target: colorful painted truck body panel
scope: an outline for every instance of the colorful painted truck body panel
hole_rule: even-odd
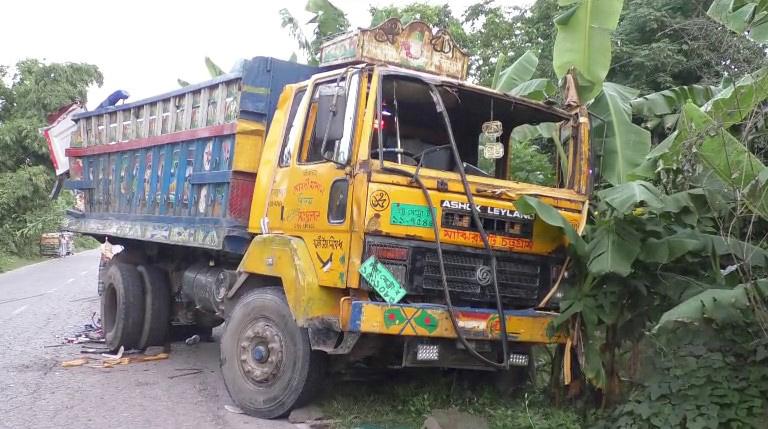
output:
[[[257,57],[244,63],[241,71],[144,100],[75,115],[77,127],[72,136],[72,146],[67,151],[71,166],[70,179],[65,186],[76,191],[78,209],[67,221],[67,229],[80,232],[233,251],[243,252],[250,238],[246,230],[255,181],[266,131],[274,113],[280,93],[286,84],[304,80],[316,72],[317,68],[264,57]]]

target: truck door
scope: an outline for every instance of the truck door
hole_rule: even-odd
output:
[[[270,231],[300,237],[304,240],[312,256],[319,282],[323,286],[346,287],[350,244],[352,187],[351,168],[356,117],[359,105],[360,72],[348,72],[325,79],[316,80],[301,94],[302,99],[299,105],[295,98],[289,129],[285,131],[285,141],[280,156],[270,199],[269,217]]]

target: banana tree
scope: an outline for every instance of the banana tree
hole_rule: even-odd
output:
[[[496,67],[492,83],[492,87],[501,92],[506,92],[512,95],[523,97],[539,101],[543,101],[553,96],[556,91],[556,86],[548,79],[532,79],[538,64],[538,57],[532,51],[527,51],[508,67],[502,69],[506,61],[506,56],[500,55],[497,60]]]
[[[707,233],[702,226],[710,223],[713,212],[707,191],[698,189],[667,195],[649,182],[633,181],[601,190],[595,195],[593,219],[582,239],[571,225],[549,206],[530,196],[522,197],[517,203],[518,208],[527,213],[534,213],[544,222],[563,231],[569,242],[573,263],[573,271],[561,305],[561,314],[555,322],[555,326],[569,326],[584,374],[591,383],[605,391],[604,398],[618,398],[619,378],[616,363],[617,352],[623,343],[639,341],[647,326],[659,320],[664,310],[678,304],[680,296],[691,296],[710,288],[726,288],[727,284],[716,261],[727,256],[734,263],[762,269],[768,268],[768,251],[734,238]]]
[[[760,43],[764,43],[768,42],[768,0],[761,0],[755,1],[741,0],[737,1],[731,0],[714,0],[707,12],[710,17],[736,33],[744,34],[752,40]]]
[[[600,156],[599,170],[602,179],[612,185],[625,183],[632,179],[631,172],[642,164],[650,148],[650,133],[633,123],[629,101],[637,97],[637,91],[620,85],[603,82],[610,68],[611,54],[611,32],[617,27],[623,0],[560,0],[559,4],[568,8],[555,19],[558,31],[555,41],[553,64],[558,78],[563,79],[569,71],[576,76],[577,90],[580,101],[588,105],[593,117],[592,144]],[[532,53],[528,52],[502,72],[498,70],[503,58],[498,61],[494,86],[515,95],[536,99],[541,99],[551,94],[552,83],[545,79],[523,80],[530,77],[537,63]]]
[[[751,211],[768,220],[768,169],[729,129],[745,121],[759,104],[768,98],[768,67],[742,77],[736,83],[722,89],[701,107],[689,100],[682,108],[675,131],[648,155],[647,162],[654,165],[656,170],[677,169],[686,157],[692,157],[734,190],[741,196]],[[647,168],[638,174],[648,174],[651,170]]]
[[[303,33],[300,22],[285,8],[281,9],[279,13],[281,20],[281,27],[287,29],[291,37],[295,39],[299,46],[300,50],[304,52],[307,57],[308,64],[317,65],[319,61],[318,54],[318,50],[323,40],[327,37],[341,33],[348,30],[350,24],[344,12],[333,4],[328,0],[308,0],[304,10],[313,14],[312,18],[306,24],[314,24],[315,26],[311,39]]]

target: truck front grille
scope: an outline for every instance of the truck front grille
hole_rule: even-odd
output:
[[[374,254],[390,270],[407,292],[408,296],[417,301],[444,303],[444,294],[437,251],[434,244],[419,241],[371,236],[366,237],[366,249],[363,260]],[[505,306],[512,308],[529,308],[535,306],[551,284],[550,277],[551,266],[558,260],[554,257],[495,251],[497,263],[496,275],[500,294]],[[442,246],[447,281],[452,300],[455,305],[478,305],[490,308],[495,306],[495,294],[490,271],[491,263],[486,250],[448,244]],[[371,286],[363,278],[361,287],[371,291]]]
[[[532,306],[536,304],[542,280],[542,265],[534,261],[505,256],[497,256],[497,277],[499,292],[502,297],[514,298],[514,302],[522,306]],[[490,259],[483,256],[444,251],[443,255],[449,291],[461,293],[464,299],[486,301],[495,297],[493,283],[482,282],[478,273],[481,267],[491,267]],[[443,285],[441,279],[439,262],[436,250],[430,250],[423,253],[424,264],[421,287],[426,290],[443,290]]]

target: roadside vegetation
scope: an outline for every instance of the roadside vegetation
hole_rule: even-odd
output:
[[[768,1],[680,0],[591,0],[538,0],[527,10],[481,0],[464,11],[420,3],[371,9],[372,24],[391,16],[424,21],[449,30],[471,55],[472,78],[479,83],[535,99],[563,101],[561,84],[567,72],[573,71],[579,84],[578,96],[589,109],[596,160],[596,180],[590,220],[582,239],[548,207],[526,196],[521,207],[571,234],[571,272],[557,325],[570,335],[572,347],[552,350],[555,362],[572,355],[575,369],[567,389],[548,359],[540,360],[538,383],[507,396],[495,394],[490,387],[466,388],[451,373],[376,383],[348,383],[334,387],[321,404],[344,427],[370,422],[392,427],[417,427],[430,409],[452,407],[487,417],[492,427],[760,427],[768,410],[768,177],[768,70],[766,60]],[[103,80],[96,66],[84,64],[48,64],[26,59],[12,67],[0,66],[0,271],[35,258],[38,235],[57,229],[68,201],[47,199],[54,180],[46,145],[37,130],[46,124],[46,115],[75,100],[85,100],[87,87]],[[309,62],[315,61],[320,40],[350,28],[345,14],[326,0],[311,0],[307,9],[315,15],[311,34],[286,10],[279,17]],[[546,183],[552,178],[545,148],[553,143],[551,128],[544,126],[519,135],[512,150],[525,158],[518,179]],[[592,45],[574,49],[579,40],[593,40]],[[540,375],[554,373],[555,380]]]
[[[62,198],[52,201],[49,197],[55,178],[46,143],[38,130],[47,125],[46,116],[61,107],[77,100],[85,101],[88,86],[102,83],[102,76],[96,66],[85,64],[45,64],[32,58],[18,62],[13,68],[0,64],[0,272],[40,260],[38,243],[42,233],[59,231],[64,210],[73,204],[67,192],[62,193]],[[76,244],[92,246],[92,241],[80,239]]]

